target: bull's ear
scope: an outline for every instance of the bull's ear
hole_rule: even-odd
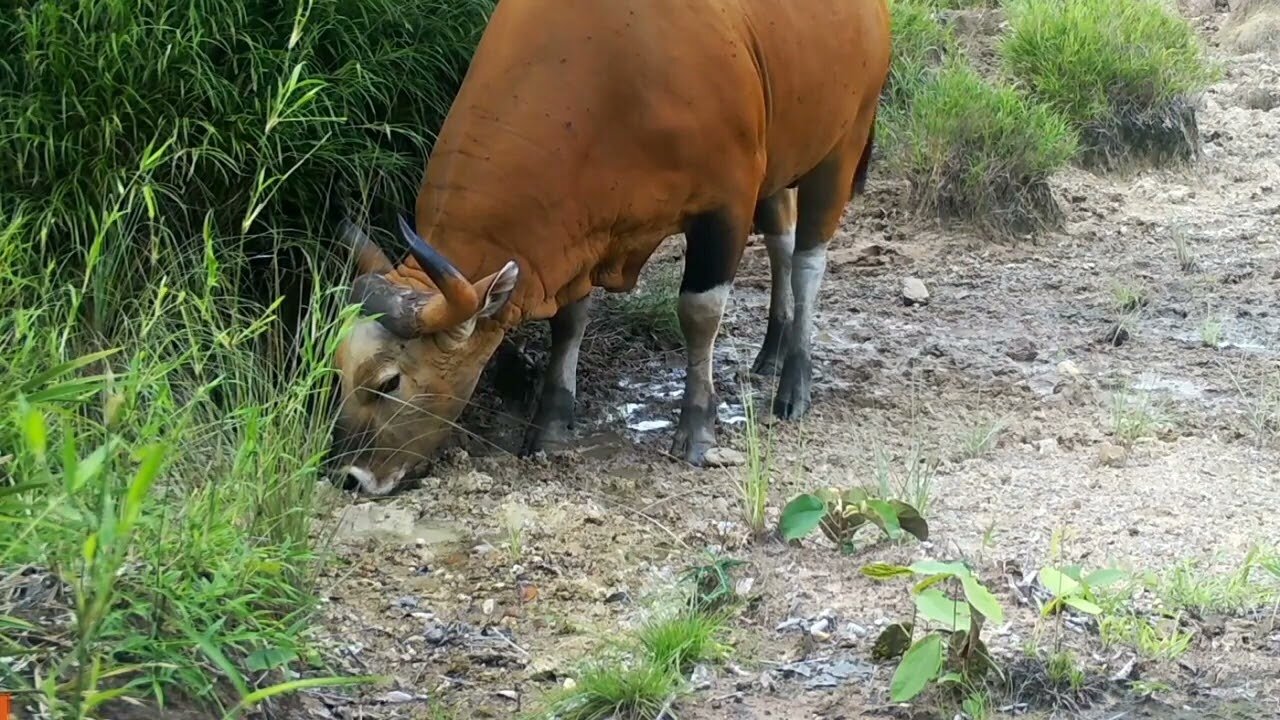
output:
[[[476,317],[490,317],[502,309],[510,298],[517,284],[519,272],[517,263],[509,260],[504,267],[493,275],[477,283],[477,290],[484,292],[482,306]]]

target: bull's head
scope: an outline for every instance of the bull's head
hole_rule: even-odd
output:
[[[402,218],[399,229],[419,269],[394,265],[366,235],[347,221],[342,231],[355,252],[360,274],[352,284],[352,297],[369,317],[362,317],[337,350],[335,362],[341,376],[341,404],[336,422],[332,463],[343,474],[357,481],[366,493],[380,495],[391,491],[413,466],[429,456],[448,435],[473,392],[483,368],[502,339],[503,329],[488,318],[503,308],[515,287],[519,269],[513,260],[493,274],[472,282],[432,247]]]

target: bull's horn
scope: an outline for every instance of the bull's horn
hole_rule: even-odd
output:
[[[439,290],[439,294],[431,297],[418,311],[420,331],[424,333],[435,332],[453,327],[473,317],[479,309],[479,298],[472,283],[445,258],[422,239],[402,215],[399,219],[401,232],[409,247],[410,253]]]

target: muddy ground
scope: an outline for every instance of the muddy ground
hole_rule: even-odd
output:
[[[1280,407],[1280,111],[1259,100],[1280,87],[1280,58],[1257,54],[1226,57],[1227,76],[1204,96],[1199,116],[1205,156],[1191,168],[1099,176],[1073,168],[1053,182],[1069,218],[1065,230],[1037,240],[1003,244],[910,218],[905,187],[872,171],[868,194],[852,203],[832,249],[817,337],[814,411],[803,423],[771,426],[775,463],[770,522],[790,496],[820,485],[874,482],[878,454],[901,474],[914,446],[938,462],[929,511],[931,541],[877,544],[845,557],[817,535],[797,547],[747,538],[734,488],[742,470],[690,468],[666,455],[677,410],[684,355],[654,351],[642,338],[620,343],[606,308],[598,308],[580,382],[578,452],[548,459],[516,460],[525,385],[514,362],[464,422],[476,433],[414,489],[375,502],[333,491],[336,561],[323,581],[325,637],[346,672],[390,674],[395,682],[352,698],[324,692],[306,697],[308,716],[352,718],[430,718],[424,698],[433,697],[462,717],[512,717],[571,675],[578,662],[634,624],[657,592],[712,549],[742,560],[754,602],[734,623],[734,656],[697,678],[702,687],[672,708],[682,718],[856,718],[888,715],[889,665],[872,664],[869,650],[877,628],[911,610],[904,587],[867,580],[858,570],[872,560],[967,559],[996,593],[1009,616],[988,638],[1000,660],[1015,666],[1038,627],[1045,645],[1053,630],[1027,601],[1024,578],[1048,562],[1053,532],[1068,531],[1063,553],[1073,562],[1159,573],[1188,558],[1228,572],[1254,542],[1280,543],[1280,450],[1265,417]],[[1034,692],[996,699],[997,716],[1122,717],[1280,717],[1280,631],[1266,615],[1183,619],[1192,647],[1176,661],[1146,661],[1124,647],[1103,648],[1094,631],[1076,622],[1063,631],[1107,690],[1087,707],[1035,708]],[[722,443],[742,448],[741,378],[763,335],[768,288],[768,260],[756,237],[742,265],[717,352]],[[1154,407],[1148,435],[1125,452],[1112,434],[1115,398]],[[1144,701],[1104,681],[1116,673],[1169,688]],[[1133,314],[1115,309],[1115,287],[1144,288],[1148,304]],[[645,273],[650,282],[679,261],[682,240],[674,237]],[[908,276],[922,280],[932,297],[928,305],[904,305],[901,287]],[[989,452],[970,459],[971,437],[998,422],[1002,428]],[[517,558],[502,527],[513,513],[527,522]],[[536,359],[545,340],[539,328],[517,338]],[[1106,339],[1119,318],[1129,335],[1118,347]],[[1214,322],[1222,328],[1217,349],[1202,342]],[[1211,37],[1222,15],[1197,19]],[[1180,241],[1194,257],[1194,269],[1179,261]]]

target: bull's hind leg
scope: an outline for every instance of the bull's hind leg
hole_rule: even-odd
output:
[[[550,320],[551,346],[541,394],[532,424],[526,433],[523,450],[524,454],[530,454],[562,444],[568,440],[574,423],[576,395],[576,376],[580,348],[588,321],[591,299],[590,294],[577,302],[560,309]]]
[[[856,175],[860,181],[865,172],[868,129],[847,140],[839,149],[800,180],[798,187],[798,206],[795,250],[792,257],[792,285],[795,307],[791,331],[786,340],[786,355],[773,405],[773,413],[781,419],[794,419],[804,416],[810,407],[812,375],[811,340],[819,293],[827,262],[827,246],[837,227],[845,205],[850,198]]]
[[[749,231],[749,218],[735,218],[730,211],[713,211],[692,218],[685,227],[686,245],[685,266],[678,303],[678,314],[687,352],[687,371],[680,418],[673,440],[672,453],[697,466],[704,465],[708,451],[715,447],[715,425],[718,400],[714,387],[713,368],[713,349],[738,263]]]
[[[771,268],[771,292],[767,327],[763,343],[753,365],[753,373],[768,376],[775,376],[781,367],[785,342],[790,330],[794,312],[792,289],[792,259],[796,235],[796,194],[794,190],[786,189],[760,201],[756,208],[754,221],[757,231],[763,234]]]

